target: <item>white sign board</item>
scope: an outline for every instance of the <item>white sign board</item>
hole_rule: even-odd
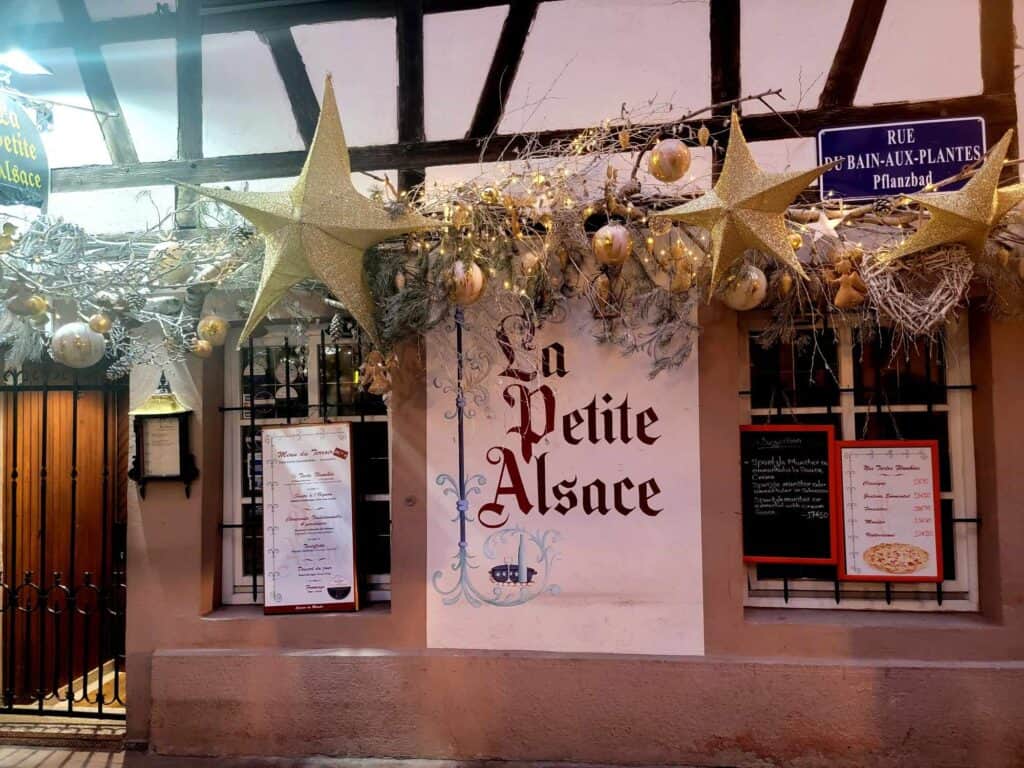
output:
[[[276,613],[355,610],[358,606],[354,544],[351,428],[348,423],[263,428],[262,432],[265,612]]]
[[[842,492],[843,566],[841,576],[845,580],[925,582],[942,580],[941,516],[936,442],[879,441],[869,442],[838,442]]]
[[[650,360],[641,355],[626,357],[614,345],[598,345],[594,339],[594,321],[584,303],[576,301],[568,319],[539,328],[528,355],[499,335],[513,325],[529,325],[512,315],[497,319],[472,312],[466,322],[467,409],[465,447],[468,506],[464,548],[460,547],[460,526],[457,506],[458,450],[454,384],[455,336],[450,329],[428,337],[428,502],[427,639],[429,647],[690,655],[703,653],[703,634],[697,362],[695,349],[683,367],[649,378]],[[481,378],[486,365],[479,351],[491,352],[489,371]]]

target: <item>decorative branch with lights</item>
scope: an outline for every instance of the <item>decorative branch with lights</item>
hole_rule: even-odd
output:
[[[779,91],[767,91],[674,116],[672,106],[650,104],[546,147],[524,135],[489,174],[453,185],[431,184],[405,195],[387,186],[362,203],[349,185],[340,198],[331,189],[335,166],[347,172],[347,151],[335,109],[322,111],[322,137],[293,193],[347,201],[321,223],[322,209],[296,212],[274,196],[200,189],[257,222],[263,235],[278,227],[298,227],[322,244],[318,253],[302,251],[304,238],[275,244],[274,259],[250,228],[221,206],[203,208],[215,226],[173,239],[160,226],[135,236],[93,238],[73,226],[39,219],[17,239],[9,230],[1,258],[7,290],[6,316],[0,322],[0,342],[8,347],[8,363],[50,351],[54,357],[73,366],[95,361],[97,349],[117,359],[113,373],[162,357],[207,356],[227,335],[224,317],[202,317],[204,299],[217,290],[257,297],[247,328],[252,328],[298,275],[327,299],[320,279],[349,292],[352,314],[379,343],[371,378],[378,391],[385,390],[397,343],[425,333],[449,317],[451,307],[477,303],[516,308],[534,325],[561,314],[569,300],[589,301],[596,340],[649,356],[652,375],[684,363],[694,344],[699,303],[719,300],[737,311],[766,310],[765,343],[792,338],[797,326],[825,320],[867,331],[890,325],[901,344],[934,339],[976,290],[999,312],[1024,312],[1024,263],[1017,205],[1024,197],[1024,185],[998,186],[1010,140],[1009,133],[981,161],[922,191],[849,206],[841,200],[811,201],[806,188],[829,167],[775,174],[760,169],[743,136],[740,117],[698,119],[722,107],[776,98]],[[703,149],[723,163],[715,183],[692,169],[691,148]],[[361,231],[352,242],[324,240],[319,233]],[[163,339],[147,346],[138,327],[158,328]],[[967,180],[962,190],[946,191],[950,184]],[[58,327],[71,319],[73,331]]]

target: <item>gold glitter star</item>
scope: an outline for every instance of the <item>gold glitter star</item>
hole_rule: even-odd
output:
[[[703,227],[711,232],[712,291],[716,288],[735,263],[741,260],[746,249],[755,249],[770,255],[806,279],[804,271],[789,240],[784,215],[788,207],[802,190],[834,164],[827,164],[808,171],[785,173],[771,173],[761,170],[756,163],[742,133],[738,116],[735,110],[732,114],[729,142],[721,174],[713,189],[701,197],[659,214],[670,219]]]
[[[909,195],[932,215],[918,230],[893,250],[880,258],[884,263],[941,245],[961,243],[975,256],[982,256],[991,229],[1009,211],[1024,199],[1024,184],[1016,184],[999,189],[998,185],[1004,161],[1013,133],[1011,128],[991,150],[986,160],[962,189],[956,191]]]
[[[323,102],[316,132],[302,171],[294,187],[288,192],[267,193],[226,191],[209,188],[194,188],[197,192],[226,204],[250,221],[265,238],[266,250],[261,278],[250,314],[239,339],[240,346],[273,306],[295,285],[305,279],[317,277],[342,302],[362,328],[376,341],[374,303],[363,268],[363,257],[367,249],[383,240],[432,227],[430,220],[412,211],[394,216],[359,193],[352,184],[350,162],[330,75],[325,80]]]

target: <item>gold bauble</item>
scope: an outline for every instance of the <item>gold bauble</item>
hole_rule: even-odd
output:
[[[222,317],[215,314],[204,316],[197,324],[197,335],[200,340],[206,341],[215,346],[220,346],[224,344],[226,340],[229,326],[227,321]]]
[[[721,299],[731,308],[737,311],[746,311],[757,307],[764,301],[767,291],[767,281],[763,272],[755,266],[748,264],[743,264],[733,278],[727,278],[721,292]]]
[[[649,158],[649,171],[654,177],[663,182],[674,182],[682,178],[689,168],[691,161],[690,152],[687,146],[678,139],[671,138],[662,140],[651,150]]]
[[[795,251],[802,247],[803,243],[803,239],[801,235],[797,233],[791,233],[788,237],[791,246]]]
[[[213,346],[209,341],[202,339],[197,339],[193,344],[191,350],[193,354],[197,357],[204,359],[211,357],[213,350]]]
[[[607,224],[599,229],[593,238],[592,245],[595,257],[600,264],[609,267],[619,267],[627,260],[632,251],[632,240],[628,230],[621,224]]]
[[[787,271],[779,277],[778,284],[778,291],[780,296],[784,297],[788,296],[792,289],[794,284],[793,278]]]
[[[20,316],[29,316],[40,315],[49,310],[49,303],[45,298],[36,294],[20,294],[8,299],[5,305],[7,310],[13,314]]]
[[[476,302],[483,294],[485,279],[483,272],[479,265],[474,262],[467,264],[460,259],[453,263],[448,275],[449,289],[449,299],[460,306],[468,306]]]
[[[108,332],[112,326],[112,320],[110,316],[102,312],[92,315],[89,319],[88,324],[91,330],[97,333],[104,334]]]
[[[480,198],[482,202],[493,205],[498,203],[500,199],[500,194],[498,190],[491,186],[483,188],[480,192]]]

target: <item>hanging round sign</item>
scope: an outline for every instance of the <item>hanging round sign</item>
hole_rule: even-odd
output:
[[[35,124],[18,103],[8,96],[0,95],[0,205],[27,205],[45,209],[50,185],[49,167],[42,141]]]

